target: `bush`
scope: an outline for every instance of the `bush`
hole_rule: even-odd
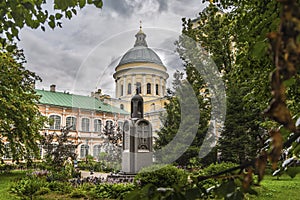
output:
[[[63,193],[70,193],[72,191],[72,187],[70,183],[66,182],[54,181],[52,181],[48,183],[47,187],[52,191]]]
[[[90,194],[93,198],[100,199],[106,199],[104,198],[111,199],[123,199],[125,195],[134,190],[135,186],[132,184],[128,184],[120,183],[116,184],[102,183],[103,184],[96,185],[96,187],[91,190]]]
[[[22,197],[28,197],[32,198],[41,188],[47,187],[47,182],[43,179],[38,178],[34,177],[26,177],[16,182],[11,185],[10,190],[11,192],[16,194]]]
[[[46,187],[42,187],[34,194],[37,195],[42,195],[47,194],[52,191],[48,188]]]
[[[76,189],[72,191],[70,195],[71,198],[87,198],[86,191],[80,190],[81,189]]]
[[[183,169],[179,169],[174,166],[170,165],[152,165],[152,166],[144,168],[135,176],[135,181],[134,179],[135,184],[137,184],[141,186],[144,186],[148,184],[152,184],[156,186],[157,187],[171,187],[174,185],[182,186],[187,184],[187,174]]]
[[[222,163],[216,164],[212,164],[205,168],[200,170],[192,175],[192,179],[193,177],[202,176],[207,176],[212,175],[230,168],[237,166],[238,165],[230,162],[224,162]],[[199,181],[197,185],[206,189],[215,185],[219,184],[222,181],[220,180],[210,178],[212,179],[208,179],[200,182]],[[225,177],[227,175],[225,174],[224,174]],[[230,175],[231,174],[226,174],[228,175]]]

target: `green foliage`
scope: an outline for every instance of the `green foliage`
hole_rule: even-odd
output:
[[[34,73],[27,70],[23,67],[24,59],[22,52],[17,51],[13,53],[0,52],[0,109],[0,158],[9,157],[16,161],[22,159],[31,160],[32,156],[39,157],[39,149],[36,142],[40,139],[39,130],[44,126],[45,118],[40,115],[36,102],[38,102],[39,98],[36,94],[33,86],[36,81],[41,79]]]
[[[40,141],[44,148],[46,153],[45,158],[46,163],[56,171],[59,170],[64,169],[68,171],[69,171],[70,176],[73,172],[74,170],[73,164],[73,160],[76,159],[76,155],[75,151],[78,145],[75,142],[69,135],[70,127],[65,127],[61,130],[61,134],[52,134],[44,135]],[[56,145],[54,142],[55,140],[57,143]]]
[[[66,182],[56,181],[52,181],[47,184],[47,187],[52,191],[58,192],[64,194],[70,193],[72,191],[72,187],[70,183]]]
[[[198,187],[202,188],[207,189],[211,187],[216,186],[222,182],[222,180],[217,178],[213,178],[202,181],[198,181],[198,177],[201,176],[210,176],[222,171],[229,169],[238,165],[233,163],[227,162],[223,162],[219,164],[212,164],[207,167],[203,169],[201,169],[197,172],[194,172],[192,176],[191,174],[191,178]],[[228,176],[232,174],[230,173],[226,173],[228,174],[224,174],[224,176]]]
[[[12,42],[15,38],[19,40],[19,31],[26,26],[34,29],[41,28],[44,32],[47,25],[52,29],[62,26],[62,18],[64,17],[70,19],[77,14],[77,9],[85,7],[87,4],[91,4],[98,8],[101,8],[103,4],[102,0],[54,0],[53,7],[51,12],[43,8],[47,2],[42,0],[17,0],[13,1],[2,1],[0,4],[1,15],[0,28],[0,33],[6,36],[5,37],[1,37],[0,42],[3,46],[2,47],[6,46],[7,39]]]
[[[136,187],[132,184],[115,183],[115,184],[106,183],[103,183],[96,185],[96,187],[92,189],[89,193],[92,197],[99,199],[123,199],[126,194],[127,194],[135,188]]]
[[[183,169],[179,169],[171,165],[151,165],[153,166],[143,168],[135,177],[135,184],[137,184],[141,186],[144,186],[148,184],[152,184],[156,187],[172,187],[173,185],[182,186],[187,184],[187,174]]]
[[[95,172],[111,172],[118,171],[120,168],[120,166],[117,166],[110,162],[106,162],[105,160],[103,161],[90,161],[87,163],[84,161],[82,161],[78,162],[78,168],[81,170],[86,170],[90,171],[91,170]]]
[[[47,187],[47,183],[45,179],[35,178],[37,177],[30,177],[28,176],[16,182],[11,185],[10,190],[11,192],[16,194],[22,197],[28,197],[32,199],[33,196],[40,193],[39,191],[43,188]]]
[[[79,189],[75,189],[70,193],[70,197],[73,198],[87,198],[86,192],[82,190]]]

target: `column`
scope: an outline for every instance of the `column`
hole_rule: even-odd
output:
[[[160,77],[160,84],[159,88],[160,86],[160,92],[159,90],[160,94],[159,92],[160,96],[163,96],[163,86],[162,88],[163,84],[162,77]]]
[[[127,82],[126,84],[126,77],[128,76],[124,75],[123,78],[123,88],[124,96],[128,95],[127,94],[127,84],[126,86]]]
[[[117,78],[115,81],[116,86],[115,93],[115,97],[118,98],[118,83],[119,85],[118,80]]]
[[[142,94],[145,95],[146,95],[147,89],[146,76],[145,74],[141,75],[143,76],[142,79]]]
[[[131,87],[132,95],[135,95],[136,91],[136,84],[135,77],[136,79],[135,74],[132,75],[132,80]]]
[[[153,73],[152,77],[152,81],[151,88],[152,86],[151,90],[153,90],[151,92],[154,97],[155,95],[155,91],[156,93],[155,88],[156,87],[155,84],[156,86],[155,80],[155,76]]]

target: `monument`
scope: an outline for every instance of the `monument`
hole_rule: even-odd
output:
[[[139,95],[137,90],[137,94],[133,96],[131,100],[131,118],[125,121],[123,125],[123,140],[122,163],[122,172],[125,174],[136,174],[141,168],[152,165],[153,156],[152,143],[152,128],[151,123],[147,120],[143,118],[144,109],[143,108],[143,99],[141,95]]]

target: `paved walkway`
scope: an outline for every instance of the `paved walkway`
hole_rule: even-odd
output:
[[[101,177],[102,179],[102,177],[106,179],[107,177],[110,173],[95,172],[93,172],[92,176],[95,177],[99,177],[97,178]],[[84,178],[89,177],[91,176],[90,171],[80,171],[81,173],[81,177]]]

